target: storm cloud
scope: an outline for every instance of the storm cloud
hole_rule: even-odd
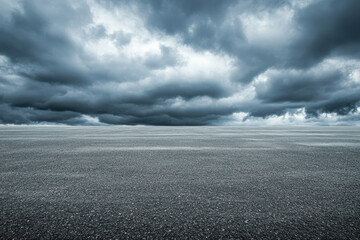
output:
[[[304,124],[329,124],[360,125],[360,35],[360,2],[356,0],[339,1],[335,0],[266,0],[223,0],[181,0],[177,1],[155,0],[120,1],[90,0],[86,1],[0,0],[0,120],[0,124],[58,124],[81,125],[123,124],[138,125],[219,125]]]

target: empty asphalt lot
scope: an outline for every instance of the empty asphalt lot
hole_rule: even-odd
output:
[[[181,239],[213,238],[266,239],[360,239],[360,127],[274,127],[270,128],[254,127],[91,127],[2,126],[0,130],[0,216],[1,222],[0,235],[2,239],[68,239],[79,238],[123,239],[127,238],[144,239],[174,238]]]

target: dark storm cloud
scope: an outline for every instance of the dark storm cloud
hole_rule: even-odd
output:
[[[289,72],[284,72],[269,74],[269,80],[264,83],[260,83],[256,84],[256,92],[259,99],[269,103],[280,102],[309,102],[317,100],[325,99],[339,88],[341,83],[341,78],[345,76],[338,72],[333,72],[322,74],[317,74],[305,72],[295,72],[290,70]]]
[[[213,0],[194,0],[190,1],[186,0],[175,1],[157,0],[152,0],[148,1],[139,1],[140,3],[150,7],[150,11],[148,15],[149,26],[158,28],[170,34],[180,33],[185,35],[188,34],[188,29],[192,24],[199,28],[197,33],[200,39],[207,37],[213,37],[219,26],[213,26],[216,24],[222,24],[228,13],[228,9],[236,6],[239,13],[246,11],[258,11],[260,10],[278,7],[287,3],[285,0],[254,0],[256,1],[246,0],[239,1],[233,0],[225,0],[221,1]]]
[[[180,81],[175,83],[165,84],[159,87],[149,90],[150,98],[166,98],[181,97],[186,99],[190,99],[196,97],[203,96],[207,96],[217,98],[228,95],[229,90],[224,88],[221,84],[217,83],[213,83],[201,82],[193,84],[184,82],[186,83]]]
[[[156,106],[158,107],[149,108],[145,106],[132,106],[130,105],[126,107],[127,111],[126,114],[121,113],[117,115],[109,114],[100,114],[98,119],[102,122],[110,124],[140,124],[163,125],[199,125],[210,124],[218,119],[222,116],[226,116],[234,112],[235,108],[224,108],[220,106],[210,106],[206,108],[195,106],[188,108],[173,108],[165,104],[161,104]]]
[[[11,107],[4,104],[0,104],[0,110],[2,114],[0,116],[0,123],[28,124],[29,123],[40,123],[49,122],[65,124],[76,125],[80,125],[87,124],[86,120],[81,119],[81,114],[73,112],[67,111],[57,112],[46,110],[42,110],[27,108],[23,108]]]
[[[59,1],[43,5],[41,1],[33,1],[35,2],[23,1],[23,11],[17,10],[13,11],[10,19],[3,20],[0,26],[0,53],[8,57],[14,63],[20,63],[25,64],[31,71],[20,71],[19,74],[26,76],[38,81],[53,83],[60,83],[76,85],[83,84],[87,81],[87,76],[76,61],[78,51],[76,46],[67,36],[63,26],[67,25],[76,27],[89,20],[90,16],[86,5],[80,6],[76,11],[63,2]],[[73,20],[71,23],[69,19]]]
[[[246,70],[242,69],[237,72],[233,79],[238,82],[249,83],[257,75],[273,64],[277,57],[270,51],[249,45],[243,31],[243,27],[240,19],[236,17],[227,18],[235,8],[236,15],[246,12],[263,14],[263,12],[272,10],[282,6],[289,5],[289,2],[284,0],[264,0],[250,1],[246,0],[238,1],[233,0],[219,1],[196,0],[194,1],[176,1],[154,0],[147,3],[152,7],[148,19],[149,27],[159,29],[169,34],[179,34],[183,39],[184,43],[188,44],[200,50],[208,50],[224,52],[236,58],[240,61],[244,62],[247,66]]]
[[[274,66],[290,65],[290,67],[308,67],[314,65],[330,54],[353,56],[359,59],[360,39],[360,30],[356,26],[360,25],[360,18],[358,12],[360,8],[360,2],[356,0],[342,1],[333,0],[329,1],[316,1],[305,8],[295,13],[295,20],[301,34],[291,45],[288,50],[288,54],[283,54],[266,49],[255,47],[246,42],[246,37],[243,32],[241,21],[238,18],[226,23],[226,17],[232,8],[236,9],[237,13],[250,12],[256,12],[260,15],[283,6],[289,6],[292,1],[216,1],[211,4],[206,4],[207,1],[150,1],[152,9],[149,19],[149,25],[160,29],[170,34],[180,34],[186,43],[198,48],[223,51],[246,63],[249,67],[245,71],[241,69],[241,73],[237,73],[234,79],[245,83],[251,82],[254,77],[268,68]]]
[[[356,0],[339,1],[334,0],[328,1],[319,1],[299,11],[295,17],[298,24],[302,32],[302,36],[293,44],[293,51],[288,59],[292,65],[302,67],[308,67],[320,61],[324,58],[331,54],[359,58],[360,42],[360,16],[359,12],[360,6],[360,1]]]
[[[352,84],[346,81],[346,76],[342,73],[338,71],[330,70],[326,72],[320,71],[304,71],[286,70],[282,72],[268,73],[268,81],[255,84],[258,99],[263,103],[266,108],[261,107],[251,114],[255,116],[264,116],[273,114],[278,115],[282,115],[286,109],[304,107],[307,113],[315,116],[322,112],[329,113],[336,113],[340,115],[344,115],[355,110],[360,99],[360,86],[357,84]]]
[[[14,1],[0,0],[1,10],[0,25],[0,123],[58,123],[75,125],[96,124],[204,125],[217,123],[236,112],[246,112],[249,116],[265,118],[272,115],[280,116],[304,108],[308,116],[318,117],[322,113],[333,113],[350,116],[358,108],[360,99],[359,74],[360,43],[359,16],[360,2],[356,0],[338,1],[312,1],[305,7],[301,1],[269,0],[189,0],[169,1],[165,0],[111,1],[100,0],[93,3],[82,1]],[[135,20],[125,16],[118,22],[112,19],[127,13],[136,15]],[[117,27],[123,20],[128,27]],[[274,25],[267,25],[272,19],[276,20]],[[283,14],[290,14],[292,18],[285,18]],[[134,21],[142,21],[137,25],[131,25]],[[206,63],[214,60],[216,64]],[[263,82],[260,77],[267,77]]]
[[[351,112],[355,112],[360,100],[359,94],[360,88],[357,88],[353,89],[349,89],[340,91],[332,95],[333,96],[327,100],[329,101],[324,101],[316,103],[309,104],[306,109],[307,113],[317,116],[320,113],[336,113],[340,115],[345,115]]]

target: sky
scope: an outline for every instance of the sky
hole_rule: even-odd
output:
[[[128,125],[360,125],[360,0],[355,0],[136,0],[132,1],[118,0],[52,0],[0,0],[0,124]]]

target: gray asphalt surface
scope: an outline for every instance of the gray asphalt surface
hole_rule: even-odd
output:
[[[116,239],[156,239],[167,238],[188,239],[221,238],[252,239],[360,239],[360,127],[275,127],[271,128],[225,127],[56,127],[6,126],[0,128],[0,192],[1,224],[0,235],[2,239],[83,239],[87,238]]]

